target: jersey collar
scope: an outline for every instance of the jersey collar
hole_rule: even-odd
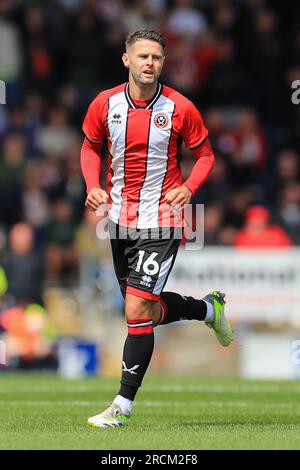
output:
[[[143,106],[136,106],[134,102],[130,95],[129,90],[129,83],[126,84],[125,89],[125,96],[127,101],[130,108],[136,109],[140,108],[145,109],[151,109],[158,99],[161,94],[162,90],[162,85],[158,82],[157,90],[156,91],[154,95],[151,99],[147,105]]]

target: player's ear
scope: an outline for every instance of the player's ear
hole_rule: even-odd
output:
[[[122,59],[124,66],[128,68],[129,66],[129,60],[128,55],[127,53],[123,53],[122,58]]]

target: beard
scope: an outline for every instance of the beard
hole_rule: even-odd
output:
[[[134,79],[135,83],[142,85],[152,85],[156,83],[158,79],[158,76],[154,73],[151,75],[147,75],[143,73],[138,73],[140,74],[132,74]]]

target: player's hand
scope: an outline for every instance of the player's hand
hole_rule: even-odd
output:
[[[175,208],[176,209],[178,208],[182,209],[185,204],[189,204],[191,200],[192,196],[191,192],[186,186],[182,185],[182,186],[175,188],[171,190],[166,194],[165,199],[166,203]]]
[[[87,197],[85,202],[85,206],[92,211],[96,211],[101,204],[103,203],[107,203],[109,198],[108,195],[103,189],[95,187],[90,190]]]

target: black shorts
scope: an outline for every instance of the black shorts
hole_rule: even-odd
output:
[[[153,235],[153,229],[128,229],[120,226],[109,220],[109,229],[112,251],[115,272],[124,298],[126,293],[132,294],[147,299],[157,301],[166,283],[176,258],[181,238],[181,228],[167,227],[156,229]]]

